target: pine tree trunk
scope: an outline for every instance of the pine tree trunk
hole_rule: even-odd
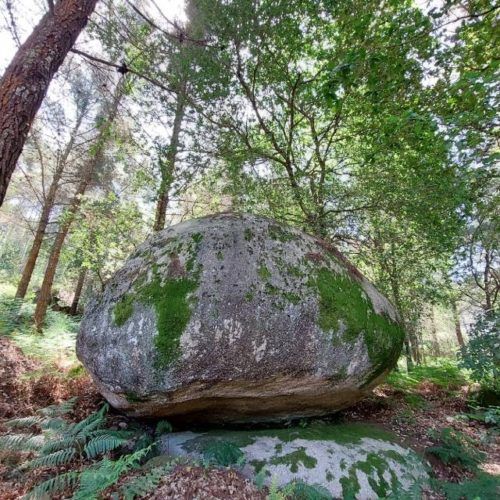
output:
[[[465,344],[461,328],[460,319],[460,317],[455,299],[452,302],[452,310],[455,327],[455,331],[458,343],[460,347],[464,347]]]
[[[0,81],[0,207],[3,203],[9,182],[23,148],[25,141],[33,120],[45,96],[52,79],[87,22],[98,0],[60,0],[52,11],[45,14],[30,36],[17,52]]]
[[[166,211],[168,207],[170,190],[174,177],[175,165],[179,144],[179,140],[181,129],[182,121],[184,117],[185,109],[185,84],[183,84],[180,92],[178,92],[172,134],[166,157],[166,161],[161,167],[161,175],[162,177],[158,195],[156,210],[155,220],[153,228],[154,231],[159,231],[163,229],[165,225],[166,215]]]
[[[405,327],[404,348],[406,362],[407,368],[407,372],[412,371],[414,367],[414,362],[412,356],[412,350],[409,337],[409,333],[407,328],[404,322],[402,311],[401,300],[399,289],[399,284],[396,277],[394,269],[387,268],[390,281],[393,300],[397,312],[400,320]]]
[[[434,357],[439,357],[441,353],[440,352],[440,348],[437,335],[437,331],[434,306],[432,304],[431,306],[431,311],[430,315],[431,323],[431,334],[432,338],[433,354]]]
[[[413,358],[415,364],[420,365],[422,360],[421,361],[421,356],[419,343],[418,338],[412,326],[407,326],[407,330],[408,328],[409,332],[408,336],[412,354]]]
[[[117,115],[119,103],[123,94],[123,80],[118,86],[105,123],[100,126],[100,131],[95,143],[95,148],[92,155],[82,173],[82,176],[75,193],[64,216],[64,218],[52,247],[48,260],[44,277],[37,302],[34,316],[34,320],[37,331],[42,331],[46,313],[49,304],[52,287],[63,245],[72,223],[73,222],[83,200],[83,196],[92,179],[98,165],[102,164],[104,157],[104,151],[108,141],[111,126]]]
[[[87,272],[87,268],[81,268],[78,279],[75,291],[70,310],[70,314],[76,315],[78,310],[78,306],[81,295],[85,281]]]
[[[414,366],[412,355],[412,353],[410,344],[407,333],[406,335],[405,333],[404,346],[405,352],[405,356],[407,368],[407,372],[411,372],[413,370]]]
[[[48,192],[45,198],[41,214],[35,234],[34,240],[31,248],[20,279],[16,293],[16,298],[24,298],[26,294],[45,234],[46,230],[55,201],[60,181],[76,139],[76,135],[81,125],[84,113],[79,113],[69,141],[58,164],[50,185]]]

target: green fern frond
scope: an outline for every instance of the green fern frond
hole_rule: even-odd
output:
[[[42,429],[47,430],[52,430],[61,432],[68,428],[68,422],[59,416],[54,418],[50,418],[42,420],[39,425]]]
[[[9,434],[11,435],[0,436],[0,450],[17,451],[32,451],[37,450],[43,445],[44,441],[44,437],[39,435],[29,434]]]
[[[155,433],[155,435],[159,436],[163,434],[167,434],[172,432],[173,429],[171,423],[166,420],[160,420],[156,426]]]
[[[52,497],[55,493],[63,491],[68,488],[74,488],[78,482],[79,474],[80,473],[73,471],[62,474],[60,474],[45,481],[39,484],[23,498],[27,500],[31,500],[46,499]]]
[[[63,436],[58,439],[54,440],[48,440],[46,444],[40,449],[41,453],[45,455],[57,451],[67,449],[71,447],[78,447],[82,445],[83,440],[75,436]]]
[[[212,462],[220,466],[226,467],[232,465],[242,463],[244,462],[244,454],[238,446],[229,441],[216,439],[206,445],[203,450],[203,456],[207,461]]]
[[[302,481],[296,481],[292,483],[293,485],[293,498],[297,500],[331,500],[332,496],[328,490],[319,484],[315,484],[311,485],[306,483]]]
[[[121,430],[114,430],[103,428],[105,429],[98,429],[89,433],[89,438],[93,438],[106,435],[122,439],[126,439],[129,440],[137,436],[137,431]]]
[[[56,405],[51,405],[47,407],[41,409],[37,412],[46,417],[59,417],[63,416],[72,411],[74,407],[78,397],[73,397],[68,400]]]
[[[122,456],[118,460],[114,461],[105,458],[93,466],[83,471],[80,476],[80,484],[78,489],[73,496],[73,500],[93,500],[97,498],[99,493],[103,491],[110,486],[116,483],[121,476],[139,464],[141,459],[150,451],[151,447],[147,447],[131,454]]]
[[[82,436],[87,435],[91,432],[97,429],[105,423],[105,414],[109,407],[106,403],[99,411],[92,414],[83,420],[77,423],[70,426],[67,432],[72,435],[77,435]]]
[[[57,466],[68,463],[73,459],[76,453],[75,448],[70,448],[61,450],[45,455],[40,456],[26,463],[26,467],[30,468],[47,467]]]
[[[5,421],[5,425],[10,428],[27,428],[32,427],[38,425],[44,421],[44,418],[37,416],[29,416],[20,418],[12,419],[6,422]]]
[[[86,444],[84,448],[84,452],[88,458],[93,458],[99,455],[107,453],[121,446],[126,443],[129,439],[120,438],[113,436],[109,434],[105,434],[99,436],[92,439]]]
[[[170,472],[173,466],[161,466],[153,469],[144,475],[133,478],[120,488],[120,496],[125,500],[133,500],[139,497],[142,497],[157,488],[158,485],[163,477]]]

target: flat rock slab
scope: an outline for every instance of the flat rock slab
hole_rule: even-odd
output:
[[[160,452],[176,456],[189,456],[196,459],[203,458],[209,449],[212,453],[218,446],[222,450],[228,442],[240,448],[244,458],[242,469],[244,475],[253,479],[258,475],[268,485],[284,486],[294,481],[299,481],[312,485],[317,485],[330,493],[333,498],[365,500],[390,497],[400,498],[428,480],[426,469],[418,455],[412,450],[401,446],[393,435],[375,426],[360,424],[333,425],[329,424],[316,424],[303,428],[299,427],[250,431],[220,430],[203,433],[183,432],[166,435],[161,439]]]

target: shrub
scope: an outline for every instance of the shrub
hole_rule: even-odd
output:
[[[418,365],[409,373],[404,373],[400,371],[394,371],[387,377],[387,383],[393,387],[402,391],[409,392],[417,388],[419,384],[425,381],[429,381],[444,390],[453,390],[458,388],[467,383],[467,380],[457,363],[453,361],[442,359],[428,365]]]
[[[477,449],[476,444],[472,439],[462,433],[451,428],[443,428],[439,432],[433,431],[429,432],[430,437],[437,441],[437,445],[427,448],[426,452],[438,457],[441,461],[447,464],[458,464],[469,470],[476,470],[477,466],[484,460],[486,454]]]
[[[438,487],[445,495],[447,500],[488,500],[496,498],[500,498],[500,483],[497,477],[482,472],[477,475],[476,479],[465,481],[461,483],[444,482],[439,484]]]
[[[500,337],[498,332],[500,331],[500,311],[490,311],[492,312],[479,314],[469,334],[469,343],[460,350],[460,365],[470,370],[472,379],[480,383],[484,388],[489,389],[500,396]]]

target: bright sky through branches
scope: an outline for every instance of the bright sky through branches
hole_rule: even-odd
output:
[[[6,0],[0,0],[0,74],[3,72],[14,56],[17,50],[16,42],[13,37],[12,29],[13,25],[19,37],[21,44],[27,38],[44,13],[47,9],[45,0],[24,0],[21,2],[11,2],[12,6],[10,12],[8,8]],[[161,26],[169,29],[166,21],[162,16],[158,9],[159,8],[166,18],[171,21],[178,20],[185,21],[185,0],[145,0],[142,7],[145,12]]]

